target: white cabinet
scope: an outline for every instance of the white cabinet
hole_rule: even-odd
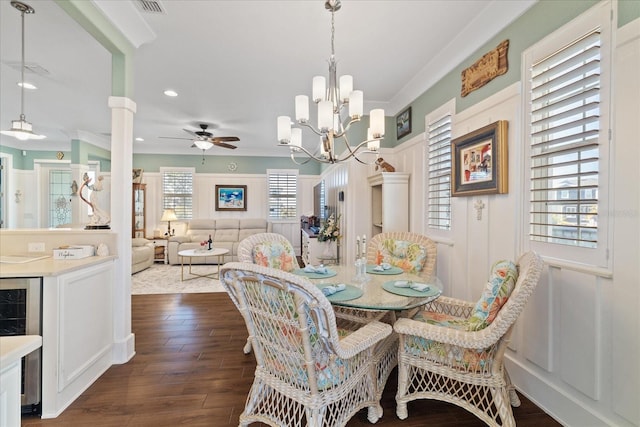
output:
[[[383,172],[378,174],[368,177],[368,181],[371,188],[371,194],[372,224],[371,237],[382,232],[401,232],[409,230],[409,173],[393,172]]]
[[[114,346],[114,334],[113,281],[115,265],[113,260],[107,260],[98,264],[79,268],[73,271],[55,276],[44,276],[43,291],[42,401],[42,418],[55,418],[79,396],[112,365]]]
[[[322,250],[322,242],[318,242],[316,236],[309,229],[301,228],[301,253],[302,261],[307,265],[316,265],[320,263],[319,258],[321,254]]]

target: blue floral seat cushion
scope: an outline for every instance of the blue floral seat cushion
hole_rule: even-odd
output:
[[[289,272],[293,271],[295,267],[293,262],[295,258],[295,254],[290,246],[277,241],[265,242],[255,245],[253,249],[253,257],[254,263],[263,266],[277,269]]]
[[[406,272],[418,274],[422,271],[427,257],[427,252],[426,248],[419,244],[411,241],[388,239],[384,239],[381,243],[376,252],[376,265],[385,262],[400,268]]]

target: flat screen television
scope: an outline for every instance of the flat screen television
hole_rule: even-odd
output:
[[[317,185],[315,185],[313,189],[314,205],[314,216],[320,219],[321,221],[325,219],[326,206],[325,191],[324,181],[320,181]]]

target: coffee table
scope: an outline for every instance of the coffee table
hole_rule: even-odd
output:
[[[211,250],[201,249],[192,249],[179,251],[178,254],[181,258],[181,281],[193,279],[200,277],[219,278],[220,265],[224,263],[224,257],[229,251],[228,249],[218,248],[212,248]],[[192,272],[192,258],[197,257],[213,257],[218,256],[217,268],[217,272],[206,274],[197,274]],[[184,259],[185,257],[189,258],[189,267],[188,274],[194,277],[184,278]]]

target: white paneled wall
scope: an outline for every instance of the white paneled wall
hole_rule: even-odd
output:
[[[618,30],[616,53],[612,166],[613,176],[611,216],[613,232],[610,253],[613,259],[611,272],[587,265],[564,265],[549,257],[539,284],[515,327],[507,355],[507,364],[512,379],[519,390],[566,426],[640,426],[640,186],[640,145],[637,140],[640,133],[640,81],[637,77],[640,66],[640,19]],[[452,230],[434,235],[438,248],[437,274],[444,284],[444,294],[468,300],[478,299],[493,261],[506,258],[513,259],[528,248],[526,217],[527,194],[523,194],[523,147],[520,84],[516,84],[453,117],[453,138],[499,120],[508,120],[509,194],[460,197],[452,198]],[[425,186],[422,159],[424,155],[424,135],[419,135],[391,150],[383,151],[382,156],[399,171],[410,173],[410,231],[431,235],[424,220]],[[348,176],[347,237],[365,233],[370,226],[370,194],[365,177],[374,173],[373,167],[356,166],[328,169],[324,176],[325,182],[341,182],[344,175]],[[474,206],[477,200],[484,205],[480,218]]]

